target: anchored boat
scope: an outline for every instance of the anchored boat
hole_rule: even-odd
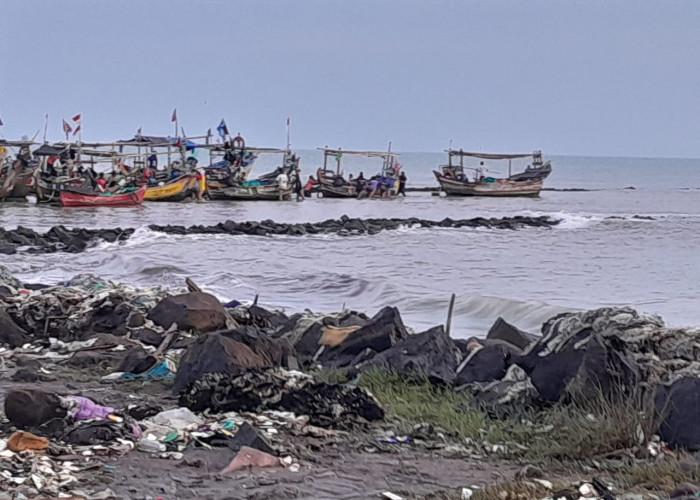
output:
[[[442,191],[451,196],[538,196],[542,188],[544,180],[550,175],[552,170],[550,161],[543,162],[541,150],[524,154],[500,154],[469,152],[458,150],[448,149],[448,164],[440,166],[439,170],[433,171]],[[498,178],[487,175],[491,171],[486,168],[483,160],[500,161],[508,160],[508,177]],[[512,174],[512,159],[532,158],[532,162],[523,172]],[[464,158],[472,158],[482,160],[478,165],[473,167],[465,166]]]
[[[324,153],[324,166],[317,170],[317,189],[319,197],[330,198],[385,198],[397,196],[399,187],[398,174],[401,166],[395,158],[399,155],[391,151],[391,142],[387,151],[359,151],[324,148],[317,148]],[[343,156],[357,156],[382,159],[382,165],[380,173],[369,178],[365,178],[362,171],[355,179],[351,174],[346,180],[341,170],[341,160]],[[336,170],[329,169],[329,159],[336,162]]]
[[[16,141],[12,141],[0,140],[0,201],[8,199],[24,199],[27,194],[32,190],[34,173],[38,166],[38,162],[32,159],[30,148],[34,143],[28,140]],[[10,156],[10,148],[18,148],[18,152],[14,156]]]
[[[282,154],[282,164],[273,171],[252,180],[245,180],[245,176],[234,179],[229,179],[229,185],[214,188],[210,182],[208,192],[211,199],[242,200],[288,200],[294,192],[294,185],[300,175],[299,164],[299,158],[287,149],[257,148],[249,148],[257,154]]]
[[[78,187],[70,187],[66,188],[60,192],[60,201],[62,206],[69,207],[96,207],[101,206],[120,207],[140,205],[144,199],[146,191],[146,186],[139,186],[141,187],[127,188],[114,194],[106,193],[97,193],[94,191]]]

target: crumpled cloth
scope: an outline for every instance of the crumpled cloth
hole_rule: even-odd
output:
[[[106,418],[111,414],[115,412],[115,408],[99,405],[87,398],[79,396],[70,396],[65,399],[71,400],[71,403],[75,402],[69,412],[73,418],[77,420],[100,419]]]

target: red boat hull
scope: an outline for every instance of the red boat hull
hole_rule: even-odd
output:
[[[119,207],[140,205],[144,199],[146,191],[146,186],[142,186],[134,192],[114,195],[100,195],[86,194],[68,191],[60,191],[60,198],[61,204],[66,207],[93,207],[102,206]]]

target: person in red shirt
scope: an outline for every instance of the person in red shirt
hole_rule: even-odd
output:
[[[107,184],[107,182],[105,178],[103,173],[100,173],[96,182],[97,182],[97,187],[99,191],[104,192]]]

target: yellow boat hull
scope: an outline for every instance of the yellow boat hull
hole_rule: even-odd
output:
[[[198,191],[203,192],[206,186],[204,179],[198,180],[192,175],[179,178],[169,182],[161,186],[153,186],[146,189],[145,201],[182,201]]]

